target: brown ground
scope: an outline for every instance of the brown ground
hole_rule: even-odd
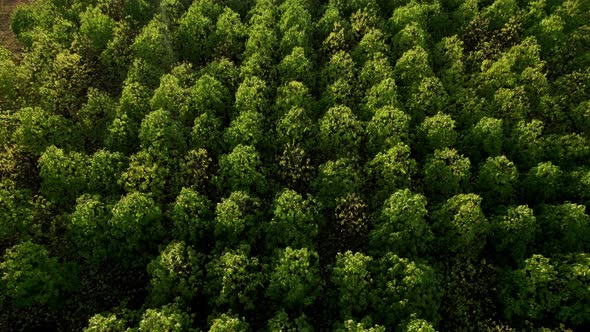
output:
[[[10,22],[11,14],[14,10],[18,4],[26,2],[26,0],[0,0],[0,44],[10,50],[16,54],[20,53],[21,46],[16,39],[10,28]]]

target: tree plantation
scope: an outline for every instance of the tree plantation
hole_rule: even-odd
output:
[[[10,26],[23,50],[0,46],[0,331],[174,332],[311,331],[367,332],[486,331],[564,332],[590,330],[590,110],[590,0],[37,0],[19,5],[11,14]]]

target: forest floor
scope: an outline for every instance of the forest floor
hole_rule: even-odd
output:
[[[27,1],[28,0],[0,0],[0,44],[16,54],[19,54],[22,46],[20,44],[16,39],[10,28],[10,23],[11,15],[14,10],[16,6]]]

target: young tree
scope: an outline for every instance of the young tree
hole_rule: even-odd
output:
[[[291,81],[298,81],[303,83],[307,86],[311,87],[315,87],[315,71],[312,63],[309,59],[304,48],[302,47],[294,47],[290,53],[284,57],[282,61],[277,66],[280,79],[282,83],[287,83]]]
[[[256,111],[243,111],[238,117],[234,119],[226,129],[223,137],[226,144],[229,148],[233,148],[239,145],[244,145],[257,146],[263,141],[264,133],[264,116]]]
[[[426,220],[428,212],[426,207],[427,203],[426,198],[419,194],[414,194],[408,188],[394,192],[385,202],[375,221],[375,226],[369,235],[369,240],[371,251],[374,256],[379,256],[386,252],[394,252],[398,253],[404,257],[421,257],[429,247],[434,238],[429,225]]]
[[[365,168],[369,183],[374,187],[374,199],[379,204],[396,190],[410,187],[412,180],[412,176],[417,172],[417,164],[410,156],[411,152],[410,147],[402,143],[397,144],[383,152],[378,153],[372,160],[368,162]]]
[[[531,168],[523,180],[521,187],[523,197],[528,201],[532,203],[539,203],[544,202],[548,203],[556,201],[561,196],[563,183],[563,172],[560,168],[549,161],[547,162],[542,162]]]
[[[299,308],[309,306],[314,303],[320,293],[322,286],[322,282],[319,273],[319,257],[316,252],[307,248],[295,249],[288,247],[279,253],[272,266],[272,271],[269,276],[270,281],[266,293],[271,300],[288,308]]]
[[[181,108],[180,113],[182,122],[186,125],[192,124],[200,116],[207,113],[223,118],[227,118],[227,109],[230,105],[231,98],[229,89],[216,78],[208,74],[203,74],[189,90],[186,106]]]
[[[376,154],[387,150],[395,146],[400,143],[408,142],[410,130],[410,116],[397,108],[390,106],[386,106],[376,110],[372,118],[366,127],[367,145],[370,154]]]
[[[107,224],[111,216],[112,205],[97,195],[91,195],[85,194],[77,198],[75,208],[70,217],[66,226],[68,231],[69,236],[78,252],[78,254],[88,262],[97,265],[108,257],[108,229]]]
[[[67,292],[74,290],[77,283],[77,279],[75,266],[68,264],[60,263],[56,257],[52,257],[47,249],[42,245],[27,241],[16,245],[6,250],[0,263],[0,285],[2,292],[14,302],[18,307],[27,307],[35,304],[55,306],[60,304]]]
[[[331,273],[331,279],[336,289],[338,301],[338,306],[341,312],[341,317],[346,318],[352,318],[365,313],[369,304],[372,303],[372,295],[373,279],[369,267],[372,261],[371,257],[358,252],[354,253],[349,250],[344,253],[338,253],[336,257],[336,262]]]
[[[192,328],[193,324],[193,320],[190,315],[183,310],[179,308],[179,306],[175,304],[169,304],[160,308],[154,309],[147,309],[143,314],[139,323],[139,332],[158,331],[185,332],[190,332],[194,330]]]
[[[245,42],[247,35],[247,31],[245,26],[242,22],[240,15],[230,8],[225,7],[219,17],[216,23],[215,29],[212,35],[212,44],[216,57],[225,56],[236,60],[244,51]]]
[[[494,233],[497,243],[496,248],[501,252],[508,252],[515,262],[520,262],[529,256],[539,232],[539,225],[532,209],[525,205],[508,207],[504,213],[495,217],[492,226],[495,230]]]
[[[123,197],[116,203],[112,209],[112,217],[108,222],[108,233],[112,238],[114,247],[113,248],[115,255],[121,255],[125,258],[134,257],[135,262],[138,254],[148,255],[164,234],[164,230],[161,222],[162,216],[161,210],[151,197],[145,194],[134,192]]]
[[[438,243],[443,251],[442,254],[460,255],[468,259],[475,259],[479,256],[485,245],[490,230],[490,226],[486,217],[481,209],[481,197],[475,194],[459,194],[448,199],[433,215],[433,230],[435,234],[439,239]]]
[[[428,197],[434,200],[440,200],[448,198],[453,195],[457,194],[466,189],[471,173],[470,171],[471,165],[470,159],[459,154],[455,149],[447,149],[435,150],[433,155],[428,158],[425,164],[423,172],[425,188]]]
[[[479,193],[483,196],[485,205],[489,207],[496,207],[500,205],[509,205],[515,198],[518,181],[518,172],[514,163],[507,159],[505,155],[494,157],[489,157],[484,164],[480,167],[478,176],[476,182],[476,187]]]
[[[53,145],[63,148],[76,146],[80,140],[76,136],[74,123],[60,115],[55,115],[37,107],[33,108],[27,107],[19,110],[15,116],[20,121],[20,125],[14,133],[14,138],[15,142],[23,151],[33,153],[38,155],[42,153],[49,147]]]
[[[131,47],[136,57],[145,61],[149,64],[153,65],[164,70],[169,69],[176,59],[172,45],[172,37],[168,27],[160,16],[155,16],[143,28],[139,34],[135,39]]]
[[[162,109],[149,113],[143,120],[138,135],[142,149],[154,157],[165,160],[183,155],[186,148],[186,141],[184,137],[182,127],[179,122],[174,119],[169,112]]]
[[[149,288],[149,293],[148,302],[152,305],[159,306],[174,302],[187,305],[199,294],[203,292],[203,279],[205,274],[203,270],[205,256],[196,252],[193,248],[182,241],[174,241],[169,244],[161,251],[160,255],[151,261],[147,266],[147,270],[151,278]]]
[[[343,158],[333,161],[329,161],[319,166],[318,174],[312,185],[316,193],[316,197],[322,204],[324,208],[331,208],[335,207],[337,198],[342,197],[349,193],[359,192],[362,186],[362,179],[357,168],[356,162],[352,159]]]
[[[319,221],[320,215],[315,201],[311,198],[305,199],[299,194],[293,190],[285,189],[275,198],[273,206],[273,217],[266,226],[266,240],[268,248],[273,249],[277,249],[289,246],[293,248],[313,248],[316,237],[319,231]]]
[[[54,146],[50,146],[46,150],[40,157],[38,162],[40,170],[39,175],[41,179],[41,191],[45,197],[54,202],[64,204],[68,204],[76,198],[82,193],[86,191],[88,182],[88,169],[89,159],[86,155],[75,152],[68,153]]]
[[[313,327],[309,322],[305,314],[302,314],[296,318],[291,319],[285,310],[281,309],[268,321],[267,326],[268,331],[303,332],[310,332],[315,331]]]
[[[376,316],[380,321],[384,322],[386,327],[393,328],[403,321],[409,318],[413,314],[431,321],[438,321],[438,308],[440,304],[441,293],[439,289],[439,278],[434,269],[427,265],[406,259],[389,252],[373,264],[371,272],[375,280],[374,305],[376,309]]]
[[[235,108],[239,115],[240,114],[249,111],[255,111],[264,114],[268,114],[270,102],[269,97],[269,87],[265,81],[255,76],[244,79],[238,88],[235,95]]]
[[[212,213],[212,204],[205,196],[192,189],[187,188],[183,188],[168,212],[169,216],[173,223],[172,233],[174,238],[189,243],[201,244],[207,237],[212,230],[212,226],[211,222],[213,218]]]
[[[217,204],[215,212],[214,228],[214,235],[218,240],[216,244],[219,249],[228,248],[232,248],[243,242],[247,244],[254,240],[257,234],[257,215],[260,203],[256,198],[250,197],[247,193],[239,191],[233,191],[229,197],[223,198],[221,202]]]
[[[254,310],[256,307],[256,302],[264,283],[264,279],[258,259],[254,257],[249,257],[247,250],[242,248],[235,251],[228,251],[212,260],[207,266],[207,284],[206,291],[210,298],[210,302],[217,307],[227,306],[234,310],[240,311],[242,308],[246,310]]]
[[[219,174],[216,180],[220,189],[229,191],[244,190],[252,190],[258,192],[264,192],[266,189],[266,181],[262,170],[262,166],[259,154],[253,146],[239,144],[230,153],[220,157],[219,166]]]
[[[210,327],[209,332],[225,332],[229,331],[238,332],[245,332],[249,331],[249,326],[243,319],[231,314],[225,313],[214,319],[213,319]]]
[[[451,116],[440,112],[435,115],[426,117],[419,127],[419,141],[424,151],[429,151],[440,150],[453,147],[457,139],[458,135],[457,131],[455,129],[455,122]]]
[[[352,112],[351,109],[345,106],[336,106],[329,109],[320,121],[319,126],[319,142],[323,151],[327,156],[338,157],[354,156],[358,153],[363,133],[363,125]]]

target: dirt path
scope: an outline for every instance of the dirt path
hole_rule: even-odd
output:
[[[0,44],[15,53],[20,53],[21,46],[16,39],[10,28],[10,22],[11,14],[14,10],[18,4],[26,2],[24,0],[0,0]]]

